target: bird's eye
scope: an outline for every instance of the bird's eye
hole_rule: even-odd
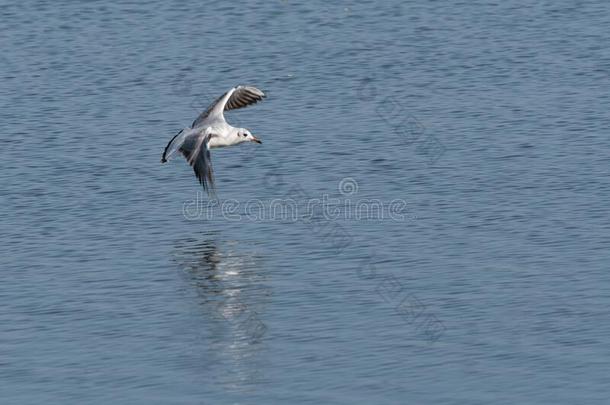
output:
[[[245,133],[244,133],[241,135],[245,137],[248,135]]]

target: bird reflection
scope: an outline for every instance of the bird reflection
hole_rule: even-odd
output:
[[[262,259],[252,251],[241,248],[250,244],[221,240],[218,234],[205,234],[203,240],[188,239],[179,241],[174,251],[174,260],[178,264],[184,279],[190,286],[188,290],[196,295],[195,303],[202,318],[201,329],[206,356],[215,356],[214,362],[227,363],[231,365],[230,369],[216,374],[216,378],[221,378],[223,383],[236,389],[243,388],[254,383],[262,378],[259,372],[261,359],[259,355],[267,330],[264,320],[264,314],[270,295],[270,289],[266,282],[266,274],[261,264]]]

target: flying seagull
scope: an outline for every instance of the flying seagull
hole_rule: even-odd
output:
[[[255,142],[261,144],[262,142],[247,129],[234,127],[226,122],[223,112],[230,110],[242,108],[262,100],[266,96],[262,91],[254,87],[241,85],[231,89],[217,99],[203,112],[197,117],[191,126],[180,131],[171,139],[164,150],[161,162],[165,163],[177,152],[181,152],[192,167],[199,181],[208,194],[213,194],[214,188],[214,181],[209,149],[232,146],[246,142]]]

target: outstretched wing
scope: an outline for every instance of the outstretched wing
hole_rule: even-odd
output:
[[[168,161],[176,151],[178,151],[181,146],[185,141],[186,137],[191,134],[191,131],[183,129],[176,134],[168,143],[164,150],[161,160],[161,163],[164,163]]]
[[[180,151],[185,157],[187,161],[192,167],[200,183],[210,196],[214,194],[214,185],[213,168],[212,168],[210,151],[207,144],[212,136],[212,134],[204,135],[203,134],[198,136],[195,140],[186,142],[180,147]]]
[[[241,86],[241,85],[231,89],[216,100],[203,112],[202,112],[192,124],[192,129],[208,121],[218,120],[219,119],[224,121],[224,117],[223,112],[226,111],[245,107],[249,105],[254,104],[263,99],[265,95],[262,91],[255,87],[251,86]]]

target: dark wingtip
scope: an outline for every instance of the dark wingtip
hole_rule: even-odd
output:
[[[168,143],[164,150],[161,160],[161,163],[165,163],[167,162],[166,155],[170,146],[174,139],[184,131],[184,129],[182,129],[175,135],[172,138]]]

